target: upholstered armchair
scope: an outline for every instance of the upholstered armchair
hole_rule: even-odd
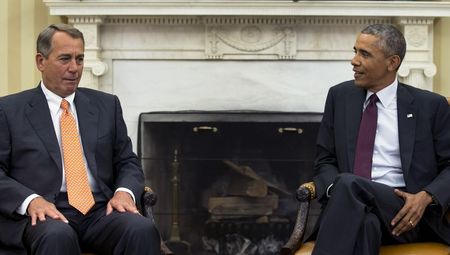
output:
[[[301,185],[297,190],[296,197],[299,202],[299,207],[295,225],[292,233],[288,241],[281,250],[280,255],[310,255],[314,246],[314,241],[303,243],[302,244],[307,222],[309,209],[311,200],[315,198],[315,186],[313,182],[309,182]],[[380,255],[450,255],[450,247],[444,244],[428,242],[429,243],[417,243],[381,246]]]
[[[154,223],[153,213],[152,212],[152,207],[156,204],[157,200],[157,196],[150,187],[145,187],[144,192],[141,198],[141,206],[140,211],[141,209],[141,214],[146,217],[151,219]],[[168,248],[162,240],[161,241],[161,255],[174,255],[174,253],[169,249]],[[95,253],[83,253],[83,255],[95,255]]]

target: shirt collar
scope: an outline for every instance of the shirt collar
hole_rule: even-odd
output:
[[[394,82],[384,88],[376,93],[377,97],[378,97],[381,104],[385,107],[389,105],[396,97],[398,82],[397,78],[395,78]],[[369,97],[374,93],[370,91],[367,91],[366,100],[365,102],[368,102]]]
[[[59,96],[53,92],[48,89],[43,82],[42,80],[41,83],[41,88],[45,96],[51,111],[56,113],[60,108],[60,105],[63,98]],[[73,105],[75,94],[75,92],[70,95],[64,99],[69,102],[70,108],[73,109]]]

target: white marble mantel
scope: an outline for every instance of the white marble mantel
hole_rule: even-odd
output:
[[[148,15],[152,16],[159,15],[197,15],[218,16],[216,15],[272,16],[276,15],[283,16],[395,16],[422,17],[442,17],[449,16],[449,9],[450,5],[448,2],[430,1],[321,1],[312,0],[295,2],[290,0],[121,0],[44,0],[49,8],[52,15],[74,16],[85,15],[97,16],[98,15],[110,16],[117,15],[121,16],[138,15]]]
[[[239,110],[322,111],[327,90],[331,85],[353,77],[349,61],[353,55],[352,47],[357,33],[370,23],[392,23],[399,27],[407,39],[408,51],[399,73],[399,80],[421,88],[433,90],[432,78],[437,72],[433,59],[433,25],[436,18],[450,16],[450,2],[426,1],[336,1],[236,0],[44,0],[52,15],[67,16],[70,23],[81,30],[86,37],[85,68],[81,85],[117,94],[121,99],[130,135],[135,141],[139,113],[148,111],[185,110]]]

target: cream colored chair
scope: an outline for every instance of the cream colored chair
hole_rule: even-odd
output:
[[[308,218],[308,214],[311,198],[311,194],[315,194],[315,188],[314,183],[310,182],[301,185],[297,191],[297,198],[300,204],[294,229],[287,243],[285,244],[280,253],[282,255],[310,255],[314,246],[314,242],[310,242],[302,243],[303,236],[306,228],[306,223]],[[415,243],[394,245],[382,246],[380,251],[380,255],[450,255],[450,247],[444,244],[428,242],[429,243]],[[450,211],[447,216],[450,220]]]

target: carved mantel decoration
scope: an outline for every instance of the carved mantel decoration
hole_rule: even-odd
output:
[[[206,33],[205,37],[206,41],[205,48],[205,52],[206,58],[215,59],[225,59],[225,55],[237,57],[240,55],[254,55],[255,59],[259,56],[271,56],[278,59],[295,59],[296,53],[297,40],[295,31],[293,26],[296,22],[292,19],[276,18],[265,18],[222,17],[218,18],[205,18]]]

